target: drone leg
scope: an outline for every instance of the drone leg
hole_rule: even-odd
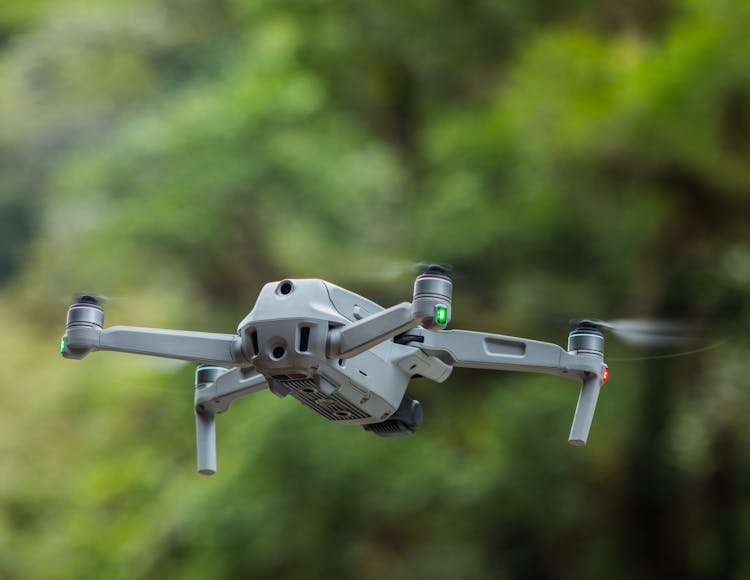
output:
[[[196,427],[197,462],[198,471],[205,475],[213,475],[217,470],[216,447],[215,410],[198,401],[200,394],[214,385],[217,379],[229,370],[223,367],[208,365],[199,365],[196,371],[195,379],[196,385],[196,403],[195,407]]]
[[[569,444],[577,446],[584,446],[587,440],[602,383],[601,375],[594,373],[588,373],[585,377],[582,385],[577,405],[569,438]]]
[[[216,451],[215,414],[224,412],[234,400],[267,388],[267,384],[264,376],[253,369],[241,368],[230,369],[220,366],[201,364],[196,371],[195,405],[198,472],[207,475],[213,475],[216,471]]]
[[[196,419],[197,461],[198,471],[204,475],[212,475],[216,473],[217,464],[216,457],[216,444],[215,415],[212,411],[203,413],[196,411],[195,415]]]

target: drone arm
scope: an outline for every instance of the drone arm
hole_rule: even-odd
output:
[[[63,355],[67,355],[71,358],[80,358],[92,350],[117,351],[199,362],[225,364],[240,364],[245,362],[241,352],[241,342],[239,335],[145,328],[122,326],[117,326],[104,329],[89,327],[68,327],[63,346]]]
[[[582,384],[569,438],[569,443],[578,447],[586,444],[602,383],[602,378],[605,366],[601,358],[595,356],[572,354],[554,344],[507,336],[457,330],[438,332],[415,329],[412,336],[415,342],[423,341],[419,346],[424,353],[434,356],[453,366],[493,370],[540,372],[581,380]]]
[[[425,353],[434,356],[455,367],[475,368],[480,369],[547,373],[570,378],[581,378],[587,373],[601,374],[601,362],[594,357],[572,355],[555,344],[508,336],[460,330],[434,332],[422,329],[415,329],[413,333],[416,345]]]
[[[378,312],[361,320],[346,326],[331,330],[328,349],[330,358],[350,358],[367,350],[380,343],[419,325],[422,322],[420,318],[415,317],[412,304],[405,302]]]
[[[115,326],[102,331],[100,339],[99,349],[133,353],[209,363],[242,363],[239,335],[185,331],[139,328],[120,326]]]

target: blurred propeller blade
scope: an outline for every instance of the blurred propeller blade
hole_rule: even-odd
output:
[[[382,267],[363,271],[355,271],[350,273],[356,278],[378,281],[390,281],[400,279],[398,278],[413,277],[425,273],[429,267],[438,267],[444,271],[449,276],[453,277],[453,268],[451,264],[438,262],[417,262],[399,261],[395,260],[393,261],[384,263]]]
[[[697,354],[715,349],[725,344],[728,340],[719,340],[719,341],[689,350],[660,354],[656,355],[636,357],[616,357],[612,358],[608,357],[609,361],[625,362],[630,362],[652,360],[673,358]]]
[[[454,270],[453,265],[448,263],[434,262],[422,262],[414,265],[415,272],[419,274],[424,274],[431,270],[433,271],[440,272],[448,276],[452,276]]]
[[[679,321],[648,319],[618,319],[609,321],[599,321],[600,326],[608,330],[624,342],[633,346],[658,347],[662,346],[696,344],[702,339],[695,325]]]
[[[102,294],[89,292],[77,292],[72,295],[73,303],[84,302],[92,303],[101,305],[108,302],[119,301],[126,299],[121,296],[110,296]],[[60,301],[62,302],[69,303],[70,298],[66,297]]]
[[[570,321],[571,325],[578,328],[587,326],[611,333],[624,343],[632,346],[641,347],[661,348],[673,346],[683,347],[675,352],[663,352],[653,355],[638,357],[617,358],[608,360],[633,361],[679,357],[698,353],[714,349],[724,344],[726,340],[721,340],[710,342],[706,335],[705,330],[695,324],[674,320],[639,318],[627,319],[602,320],[594,319],[575,319]]]

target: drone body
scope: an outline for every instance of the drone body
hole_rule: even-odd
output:
[[[389,340],[380,342],[354,356],[333,356],[333,346],[328,344],[331,332],[383,311],[381,307],[362,297],[324,281],[312,280],[291,280],[268,284],[263,288],[252,311],[239,325],[238,334],[243,337],[244,357],[267,379],[270,390],[280,396],[290,395],[329,420],[352,424],[368,424],[384,421],[398,409],[410,380],[417,373],[441,382],[450,375],[451,367],[417,349]]]
[[[454,367],[541,372],[581,381],[582,387],[569,439],[573,445],[585,445],[600,388],[608,370],[603,361],[603,334],[594,322],[580,320],[569,336],[567,351],[554,344],[513,337],[460,330],[442,330],[450,320],[452,283],[446,270],[432,265],[415,280],[413,300],[386,309],[350,291],[318,279],[295,279],[265,284],[252,311],[241,322],[235,335],[116,326],[103,329],[103,310],[94,297],[84,296],[69,308],[66,331],[61,347],[63,357],[79,359],[98,349],[167,357],[197,362],[195,404],[199,472],[207,474],[216,473],[215,414],[226,411],[233,400],[267,388],[281,398],[289,395],[328,420],[356,425],[383,436],[411,435],[423,421],[420,404],[405,396],[409,381],[417,376],[443,383]]]

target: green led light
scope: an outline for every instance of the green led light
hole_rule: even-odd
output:
[[[60,351],[62,355],[65,351],[66,345],[66,338],[64,335],[61,339],[60,344]]]
[[[444,325],[447,324],[448,314],[448,310],[446,306],[440,305],[435,306],[435,322],[440,325]]]

